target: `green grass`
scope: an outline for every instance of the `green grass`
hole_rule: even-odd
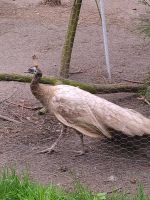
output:
[[[139,32],[145,35],[145,37],[150,37],[150,14],[140,19],[140,23],[138,27]]]
[[[138,29],[140,32],[141,33],[145,35],[145,37],[150,37],[150,8],[149,10],[150,6],[150,1],[148,0],[141,0],[139,1],[147,6],[147,8],[148,8],[143,16],[142,18],[141,16],[139,27],[138,25]]]
[[[149,197],[144,194],[144,191],[142,186],[140,186],[136,194],[129,198],[129,196],[124,193],[120,193],[120,194],[115,193],[110,195],[108,195],[105,193],[93,193],[81,185],[80,183],[76,182],[74,188],[75,189],[71,192],[67,192],[63,189],[57,186],[55,186],[51,184],[47,186],[37,183],[34,182],[30,180],[28,175],[25,172],[23,175],[19,176],[16,174],[15,170],[10,170],[6,169],[1,173],[0,178],[0,200],[150,200],[150,195]]]

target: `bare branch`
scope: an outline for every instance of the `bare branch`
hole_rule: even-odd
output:
[[[9,99],[16,93],[17,89],[14,91],[14,92],[7,97],[1,100],[0,103],[0,104],[3,103],[3,102],[8,100]]]
[[[142,90],[146,87],[145,86],[141,84],[140,86],[138,83],[138,85],[116,84],[90,84],[79,82],[73,80],[65,79],[58,79],[54,77],[43,77],[40,81],[41,83],[46,84],[55,85],[59,83],[60,84],[70,85],[73,86],[78,87],[86,91],[88,91],[94,94],[110,93],[127,92],[139,92],[137,91]],[[14,81],[23,82],[28,83],[26,82],[31,82],[32,78],[31,76],[27,76],[16,74],[0,74],[0,81]]]
[[[0,115],[0,119],[1,119],[15,123],[21,123],[19,121],[12,119],[6,116]]]

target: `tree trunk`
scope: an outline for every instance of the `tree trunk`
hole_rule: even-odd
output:
[[[72,51],[75,35],[78,22],[80,12],[82,1],[83,0],[74,0],[74,3],[71,12],[69,22],[68,28],[65,40],[64,46],[62,52],[61,60],[60,77],[64,78],[68,78],[69,76],[69,70],[71,57]]]
[[[61,5],[61,0],[44,0],[43,3],[44,4],[46,5],[47,4],[51,6],[56,6]]]

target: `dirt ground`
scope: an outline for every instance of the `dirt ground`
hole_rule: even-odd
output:
[[[8,116],[21,122],[18,124],[11,122],[0,120],[0,166],[8,166],[15,165],[19,172],[27,168],[30,174],[33,179],[44,183],[53,182],[71,189],[75,176],[85,185],[95,191],[102,191],[109,192],[116,188],[120,188],[120,190],[135,191],[139,181],[143,183],[147,192],[150,192],[150,138],[146,136],[141,138],[128,138],[122,135],[116,135],[112,140],[104,139],[101,141],[91,138],[85,137],[85,145],[88,152],[84,156],[76,157],[75,151],[80,148],[79,138],[72,130],[68,130],[68,134],[64,137],[52,155],[44,154],[36,154],[38,151],[50,146],[58,136],[60,131],[61,126],[56,119],[48,114],[41,116],[36,111],[22,107],[35,107],[40,105],[38,101],[33,97],[30,91],[29,84],[0,81],[0,114]],[[32,65],[32,55],[37,54],[44,75],[58,76],[61,52],[67,27],[68,20],[71,7],[71,2],[64,0],[61,7],[52,7],[40,5],[38,0],[0,0],[0,72],[15,73],[23,73],[28,67]],[[142,35],[137,31],[138,19],[146,12],[145,7],[135,0],[132,1],[128,0],[121,1],[117,0],[112,1],[108,0],[106,3],[106,11],[109,37],[110,57],[112,69],[112,78],[114,83],[125,83],[126,79],[130,80],[143,82],[146,78],[150,65],[150,56],[149,40]],[[71,73],[82,69],[83,73],[77,74],[70,74],[70,79],[87,82],[100,83],[108,83],[107,74],[103,49],[103,42],[101,29],[98,12],[94,0],[84,0],[74,46],[71,64]],[[149,117],[150,113],[149,105],[138,99],[135,94],[123,94],[103,95],[99,95],[117,104],[125,107],[132,108]]]

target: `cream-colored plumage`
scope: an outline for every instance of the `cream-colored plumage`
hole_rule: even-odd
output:
[[[82,90],[76,87],[65,85],[60,85],[56,86],[51,86],[51,90],[55,90],[54,95],[50,100],[48,108],[53,112],[57,119],[67,126],[71,127],[77,130],[83,134],[93,137],[100,137],[102,134],[110,138],[111,136],[107,129],[107,128],[111,128],[122,132],[127,135],[132,136],[138,135],[141,136],[145,133],[150,134],[150,120],[139,113],[133,110],[127,109],[128,108],[123,108],[104,99],[96,96],[88,92]]]
[[[100,138],[104,136],[111,138],[111,134],[109,129],[113,129],[121,132],[127,135],[132,136],[141,136],[144,134],[150,134],[150,120],[139,113],[133,110],[121,107],[104,99],[76,87],[66,85],[48,86],[40,84],[39,85],[39,81],[42,76],[42,72],[36,67],[32,67],[27,71],[30,73],[34,73],[35,75],[31,83],[31,90],[34,96],[47,108],[49,112],[56,116],[56,118],[66,126],[71,127],[81,133],[88,136],[93,137],[98,137]],[[52,148],[49,148],[48,151],[52,151]],[[58,143],[56,141],[53,147]],[[82,144],[83,140],[81,136]]]

